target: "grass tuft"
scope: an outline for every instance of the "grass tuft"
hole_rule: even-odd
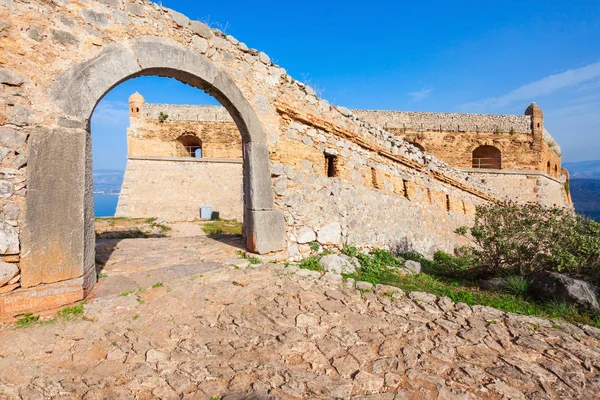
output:
[[[202,228],[205,233],[210,236],[215,235],[242,235],[242,223],[238,221],[234,220],[217,220],[209,222],[203,224]]]

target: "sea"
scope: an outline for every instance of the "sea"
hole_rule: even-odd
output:
[[[95,217],[111,217],[115,215],[116,210],[119,197],[118,195],[106,194],[94,194],[94,205]]]

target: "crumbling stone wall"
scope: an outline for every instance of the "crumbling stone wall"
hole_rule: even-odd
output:
[[[0,231],[20,233],[18,248],[6,248],[3,255],[19,255],[20,287],[0,295],[0,316],[60,306],[84,298],[95,283],[93,209],[89,118],[98,101],[116,84],[139,75],[160,75],[173,77],[209,92],[227,108],[241,134],[243,146],[244,226],[248,249],[262,254],[287,249],[283,256],[301,253],[308,239],[339,246],[343,242],[364,246],[404,244],[428,252],[436,248],[450,249],[461,242],[451,231],[471,219],[474,205],[502,199],[493,190],[428,153],[424,153],[393,134],[341,107],[336,107],[317,97],[314,90],[291,77],[265,54],[181,14],[146,1],[102,0],[72,1],[20,0],[0,3],[0,42],[3,80],[0,119],[0,126],[29,139],[14,148],[27,153],[27,173],[4,180],[13,192],[3,201],[20,205],[19,217],[16,221],[3,216]],[[338,176],[326,177],[325,156],[336,156]]]

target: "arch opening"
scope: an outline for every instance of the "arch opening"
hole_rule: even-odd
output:
[[[247,250],[263,254],[284,249],[286,240],[283,216],[274,206],[266,136],[255,112],[243,93],[226,71],[220,70],[207,58],[170,40],[153,37],[136,38],[126,45],[118,44],[105,48],[93,58],[75,65],[57,77],[48,92],[57,109],[57,124],[31,137],[29,148],[29,194],[26,199],[24,227],[22,231],[22,253],[21,278],[23,288],[72,279],[82,279],[81,285],[85,294],[95,283],[95,243],[90,120],[93,111],[101,100],[111,89],[131,78],[142,76],[155,76],[170,77],[203,90],[217,99],[229,112],[241,135],[243,156],[244,230]]]
[[[497,147],[486,145],[481,146],[473,150],[472,155],[472,168],[479,169],[501,169],[502,165],[502,159],[501,152]]]
[[[192,133],[185,133],[178,138],[177,141],[182,148],[178,149],[182,156],[190,157],[195,158],[202,158],[202,153],[203,147],[202,140]]]

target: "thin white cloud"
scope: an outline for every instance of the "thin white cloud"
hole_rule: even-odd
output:
[[[600,62],[598,62],[576,69],[572,69],[546,77],[537,81],[524,85],[502,96],[490,98],[477,102],[470,103],[462,105],[461,108],[466,110],[471,109],[492,109],[504,107],[516,101],[532,101],[541,96],[548,95],[558,90],[574,86],[600,77]]]
[[[124,123],[128,125],[129,119],[129,108],[127,103],[120,101],[115,101],[103,100],[96,108],[92,117],[92,123],[100,125],[121,125]]]
[[[408,93],[408,96],[412,98],[412,100],[417,101],[423,100],[425,98],[429,96],[429,94],[434,90],[431,88],[426,88],[419,91],[412,92]]]

